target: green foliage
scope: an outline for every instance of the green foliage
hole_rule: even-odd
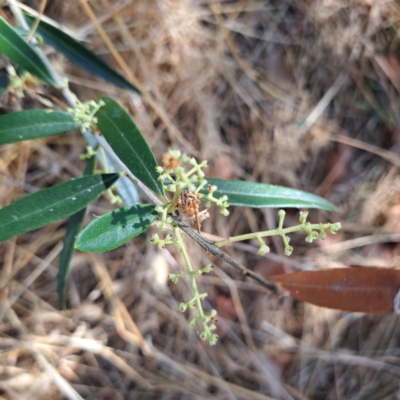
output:
[[[153,221],[157,218],[158,214],[155,210],[155,205],[140,204],[114,210],[95,219],[78,235],[76,242],[76,248],[82,251],[95,252],[102,252],[111,250],[120,246],[145,231]]]
[[[57,287],[59,298],[59,303],[62,309],[66,309],[65,289],[71,260],[74,252],[74,248],[75,240],[81,228],[86,211],[86,208],[83,209],[72,215],[69,219],[66,232],[63,243],[63,248],[60,254],[59,267],[57,278]],[[85,176],[94,174],[96,163],[95,155],[92,155],[88,160],[84,172]]]
[[[41,138],[59,134],[78,129],[80,126],[76,123],[71,115],[65,112],[54,110],[33,109],[10,113],[0,116],[0,145]]]
[[[72,179],[52,187],[44,189],[32,194],[26,196],[7,206],[0,209],[0,241],[4,241],[8,239],[23,233],[28,232],[69,216],[79,211],[98,198],[102,192],[112,186],[119,177],[119,174],[103,174]]]
[[[234,206],[238,206],[256,208],[315,208],[330,211],[336,211],[336,206],[330,202],[316,195],[298,190],[274,185],[245,181],[213,179],[208,179],[208,183],[214,185],[218,188],[214,193],[215,198],[219,198],[225,195],[229,198],[229,203]]]
[[[136,92],[140,94],[140,91],[120,74],[112,68],[103,60],[83,45],[61,30],[51,25],[41,21],[38,26],[36,32],[42,36],[44,41],[66,56],[70,61],[94,75],[102,78],[120,88]],[[30,26],[34,25],[35,20],[32,16],[26,15],[25,17]]]
[[[0,16],[0,52],[6,56],[20,67],[34,75],[50,85],[57,85],[48,68],[37,53],[35,49],[22,38],[13,27],[12,27]]]
[[[154,155],[137,127],[130,117],[117,102],[107,97],[101,97],[100,100],[104,102],[104,106],[95,114],[98,121],[98,127],[106,139],[117,155],[131,172],[142,182],[154,192],[159,195],[164,196],[162,184],[158,180],[159,175],[156,171],[157,163]]]
[[[65,289],[70,263],[75,247],[83,251],[100,252],[116,248],[145,231],[159,217],[155,225],[163,230],[172,229],[174,235],[167,234],[163,239],[154,233],[151,241],[160,248],[173,244],[182,254],[185,265],[185,271],[170,276],[174,284],[185,275],[189,278],[193,292],[188,301],[182,302],[180,308],[183,312],[192,307],[198,310],[190,325],[201,324],[203,329],[199,337],[214,345],[219,337],[213,332],[216,328],[216,310],[205,314],[201,302],[208,294],[199,292],[196,281],[198,275],[211,272],[212,266],[208,265],[197,270],[193,269],[181,235],[182,228],[204,248],[213,250],[213,254],[223,255],[218,247],[239,240],[257,239],[260,245],[259,254],[264,254],[270,250],[263,241],[263,237],[275,235],[282,236],[286,255],[290,255],[293,249],[289,244],[289,233],[301,231],[306,234],[305,240],[310,243],[318,237],[324,238],[328,229],[335,234],[341,224],[312,224],[306,221],[307,216],[304,212],[300,214],[300,225],[283,228],[284,210],[279,211],[279,226],[273,230],[243,235],[212,243],[201,236],[201,221],[209,216],[207,210],[200,211],[199,206],[202,199],[206,206],[217,205],[223,215],[228,216],[230,206],[237,206],[259,208],[264,207],[317,208],[335,212],[336,206],[321,197],[298,190],[254,182],[207,179],[203,170],[207,165],[207,161],[198,162],[177,150],[171,150],[163,160],[164,167],[158,166],[154,155],[135,123],[118,103],[107,97],[101,97],[98,103],[91,101],[82,104],[76,98],[75,105],[66,112],[54,110],[28,110],[0,116],[0,144],[4,144],[50,136],[78,129],[86,136],[91,129],[99,129],[123,166],[127,166],[124,172],[130,174],[154,204],[136,204],[116,209],[95,219],[79,234],[87,205],[107,190],[112,201],[119,198],[111,193],[111,187],[121,176],[117,173],[93,175],[95,164],[94,150],[89,151],[89,160],[83,177],[73,179],[26,196],[0,210],[0,242],[41,227],[63,218],[70,216],[60,260],[58,279],[58,290],[61,307],[65,308]],[[122,88],[139,92],[136,88],[92,52],[65,33],[41,21],[37,31],[46,42],[65,55],[73,62],[94,74]],[[18,66],[51,85],[55,85],[55,78],[60,81],[52,67],[44,62],[40,53],[23,39],[24,34],[0,18],[0,51]],[[13,91],[22,97],[25,81],[14,72],[9,81]],[[189,217],[195,224],[198,234],[181,222],[176,215],[178,211],[181,216]],[[104,148],[100,148],[96,156],[108,171],[109,165],[104,156]],[[130,193],[128,197],[135,201],[136,193]],[[27,16],[27,20],[32,26],[34,18]],[[69,100],[75,96],[70,93]]]

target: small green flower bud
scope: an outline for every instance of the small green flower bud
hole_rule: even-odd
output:
[[[258,252],[260,255],[264,255],[270,252],[270,248],[266,245],[265,244],[261,246],[260,247],[258,251]]]
[[[190,327],[194,328],[196,324],[196,318],[193,318],[190,322]]]
[[[319,236],[321,239],[325,239],[327,237],[326,233],[322,228],[319,232]]]
[[[307,215],[308,217],[308,212],[304,211],[301,211],[300,214],[299,218],[299,222],[302,224],[305,224],[306,223]]]
[[[195,302],[196,301],[192,300],[191,301],[187,303],[187,306],[192,309],[195,307]]]
[[[177,275],[175,274],[169,274],[169,278],[173,283],[177,284],[179,279]]]
[[[293,251],[293,247],[288,245],[288,246],[285,247],[285,249],[284,253],[286,256],[290,256],[291,255]]]
[[[215,345],[217,343],[219,336],[217,334],[213,334],[209,340],[210,345]]]
[[[179,308],[181,312],[185,312],[187,310],[187,306],[189,306],[185,303],[180,303],[180,304]]]
[[[305,240],[306,242],[311,243],[316,239],[318,238],[319,234],[317,232],[313,231],[312,231],[306,236]]]
[[[336,234],[341,228],[341,224],[342,223],[338,222],[333,224],[330,226],[330,231],[332,234]]]
[[[202,267],[202,272],[204,273],[208,273],[212,271],[213,270],[213,266],[210,264],[206,265],[203,269]]]
[[[228,216],[229,214],[229,212],[225,207],[221,206],[220,209],[220,213],[224,216]]]
[[[189,157],[185,154],[182,154],[182,155],[180,159],[181,163],[187,163],[189,161]]]
[[[155,168],[156,172],[160,173],[161,175],[164,171],[164,168],[161,166],[156,166]]]

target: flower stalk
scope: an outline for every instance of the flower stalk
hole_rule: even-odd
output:
[[[262,240],[263,237],[276,236],[281,236],[282,238],[285,249],[285,254],[289,256],[293,252],[293,247],[289,245],[290,239],[287,234],[301,231],[306,233],[307,235],[305,239],[307,243],[312,243],[315,239],[320,238],[324,239],[326,236],[326,230],[329,230],[333,234],[337,233],[337,231],[341,229],[341,223],[311,224],[306,221],[308,214],[307,212],[300,212],[299,220],[301,224],[286,228],[283,228],[283,224],[285,215],[285,210],[281,210],[278,212],[279,220],[277,229],[270,230],[231,237],[214,243],[215,246],[220,247],[230,243],[247,240],[256,239],[260,242],[260,253],[264,254],[269,251],[265,248],[265,244]]]
[[[218,337],[219,336],[211,332],[217,328],[213,322],[217,313],[214,309],[208,316],[205,313],[202,306],[201,300],[207,297],[207,293],[199,293],[196,280],[194,275],[199,275],[204,272],[209,272],[211,266],[207,266],[200,270],[194,271],[180,232],[180,228],[175,224],[173,224],[173,229],[177,244],[183,256],[186,267],[185,273],[174,275],[169,277],[176,283],[180,277],[188,274],[192,288],[193,298],[189,301],[180,305],[180,309],[183,313],[188,308],[197,308],[198,315],[190,322],[191,326],[195,325],[196,321],[200,321],[202,324],[203,330],[200,334],[201,340],[208,340],[211,346],[217,343]]]

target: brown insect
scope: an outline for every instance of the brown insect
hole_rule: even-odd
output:
[[[202,196],[197,193],[186,191],[182,191],[179,196],[177,200],[177,207],[182,210],[186,214],[195,218],[195,223],[198,233],[200,233],[200,229],[202,218],[207,211],[199,212],[199,204],[201,203],[200,198]]]

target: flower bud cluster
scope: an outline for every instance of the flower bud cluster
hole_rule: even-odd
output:
[[[205,273],[208,273],[212,271],[213,267],[211,264],[209,264],[204,267],[195,271],[191,272],[189,272],[187,271],[176,274],[169,274],[169,278],[174,284],[178,283],[178,280],[184,276],[190,274],[199,276]]]
[[[181,312],[184,312],[189,308],[193,309],[197,304],[197,301],[205,298],[209,295],[206,293],[200,293],[194,297],[189,301],[185,303],[184,302],[180,303],[180,305],[179,307]]]
[[[210,207],[211,203],[212,202],[219,206],[220,208],[220,213],[225,216],[228,216],[229,214],[228,208],[230,205],[228,201],[228,196],[224,195],[218,198],[214,197],[214,192],[217,191],[217,186],[213,185],[209,185],[208,188],[208,194],[205,196],[206,200],[206,207]]]
[[[159,238],[158,234],[156,233],[152,235],[151,242],[159,247],[159,249],[161,249],[165,247],[166,245],[175,243],[177,242],[173,241],[171,235],[166,235],[164,239]]]
[[[218,335],[217,334],[213,334],[212,331],[216,330],[217,315],[217,311],[213,309],[210,313],[209,315],[205,315],[201,318],[202,317],[198,316],[192,319],[190,323],[190,326],[194,328],[197,320],[201,319],[204,327],[204,331],[200,334],[200,338],[205,341],[205,340],[209,340],[210,345],[215,345],[218,339]]]
[[[328,229],[333,234],[337,233],[341,228],[340,222],[331,224],[332,223],[324,224],[320,223],[317,229],[315,229],[315,224],[313,227],[307,220],[308,212],[301,211],[300,214],[299,221],[302,225],[302,229],[307,235],[305,239],[306,242],[311,243],[318,238],[322,239],[326,239],[326,234],[325,230]]]
[[[229,215],[228,209],[229,205],[227,196],[218,197],[214,197],[213,193],[217,190],[217,186],[208,185],[203,170],[209,166],[206,160],[198,163],[195,158],[189,158],[186,154],[182,154],[179,150],[175,150],[169,149],[168,153],[164,154],[163,161],[164,166],[157,166],[156,170],[160,175],[158,180],[162,182],[165,190],[174,193],[174,197],[169,206],[169,213],[175,207],[178,196],[184,190],[200,194],[201,190],[204,193],[199,196],[206,198],[206,207],[210,207],[212,202],[220,207],[221,214],[225,216]],[[204,194],[206,185],[208,190],[208,194]]]
[[[26,71],[24,71],[19,75],[13,66],[10,64],[6,67],[9,79],[8,92],[20,98],[24,98],[24,90],[29,90],[36,86],[40,83],[40,80]]]
[[[97,118],[94,116],[97,112],[105,103],[101,100],[97,102],[92,100],[85,102],[80,102],[76,97],[74,107],[67,110],[74,118],[75,122],[79,124],[82,133],[90,129],[97,124]]]

